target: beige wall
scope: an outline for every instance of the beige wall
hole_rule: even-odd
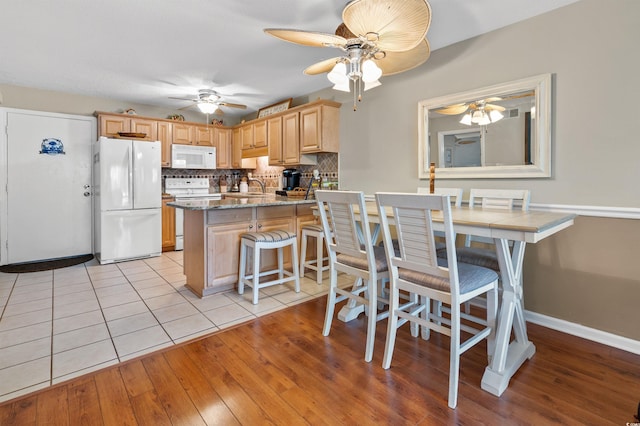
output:
[[[342,101],[340,173],[341,187],[373,193],[382,190],[415,191],[416,186],[429,185],[417,179],[417,101],[546,73],[553,74],[553,110],[552,177],[547,179],[463,180],[436,181],[436,185],[451,186],[473,187],[531,188],[533,203],[590,206],[640,208],[640,141],[637,134],[640,57],[638,53],[640,2],[635,0],[582,0],[571,5],[508,27],[435,51],[424,65],[402,74],[382,78],[382,86],[364,93],[357,112],[353,112],[351,96],[329,89],[309,95],[310,100],[318,96]],[[640,240],[640,220],[580,217],[572,228],[526,249],[524,282],[526,309],[640,341],[640,321],[637,314],[640,297],[640,266],[638,244]]]

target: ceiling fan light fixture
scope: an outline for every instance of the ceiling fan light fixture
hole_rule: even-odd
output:
[[[338,62],[333,68],[327,75],[327,79],[336,85],[341,85],[348,84],[348,80],[346,66],[344,62]],[[340,90],[342,89],[337,89]]]
[[[470,125],[472,124],[472,118],[471,113],[465,113],[460,121],[461,124]]]
[[[366,91],[372,89],[381,85],[381,82],[377,79],[373,81],[365,81],[364,87],[364,91]]]
[[[350,92],[350,84],[348,79],[345,79],[344,82],[338,83],[336,83],[333,87],[334,91],[335,90],[346,92]]]
[[[374,82],[378,80],[382,75],[382,70],[377,66],[373,60],[368,59],[363,62],[362,67],[362,80],[366,83]]]
[[[205,114],[212,114],[216,111],[217,111],[218,107],[216,104],[208,102],[199,102],[198,101],[197,106],[200,111]]]
[[[494,123],[504,118],[504,116],[500,111],[496,110],[491,110],[489,114],[490,119],[492,123]]]
[[[486,125],[491,124],[491,120],[487,114],[485,113],[487,112],[483,112],[482,115],[482,116],[478,122],[479,125]]]

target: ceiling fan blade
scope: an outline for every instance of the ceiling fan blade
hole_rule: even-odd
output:
[[[447,115],[455,115],[463,113],[468,109],[468,105],[463,103],[464,104],[457,104],[448,106],[443,108],[437,109],[434,112]]]
[[[167,97],[170,99],[180,100],[189,101],[197,102],[198,101],[192,98],[188,98],[172,97]]]
[[[427,39],[423,39],[416,47],[407,51],[399,52],[387,51],[385,57],[375,61],[382,71],[384,76],[391,75],[406,71],[416,67],[425,62],[430,57],[430,48]]]
[[[240,104],[225,102],[217,102],[217,105],[222,106],[233,108],[244,109],[248,108],[246,107],[248,106]]]
[[[334,57],[314,64],[308,67],[304,70],[304,74],[311,75],[316,75],[322,73],[331,71],[337,62],[342,57]]]
[[[493,104],[486,104],[485,107],[486,110],[494,110],[501,111],[499,112],[505,111],[506,108],[502,106]]]
[[[178,108],[178,110],[185,110],[190,108],[194,106],[196,104],[191,104],[193,105],[189,105],[184,107]]]
[[[264,32],[280,39],[290,42],[307,46],[323,47],[330,46],[344,46],[346,42],[345,38],[337,35],[310,31],[285,29],[279,29],[269,28],[264,30]]]
[[[383,51],[407,51],[419,44],[425,37],[431,21],[431,8],[427,0],[354,0],[345,7],[342,14],[343,21],[351,32],[359,36],[364,36],[368,33],[377,33],[379,37],[377,45]]]

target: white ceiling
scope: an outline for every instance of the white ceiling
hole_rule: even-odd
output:
[[[308,65],[338,55],[339,50],[300,46],[268,36],[261,31],[267,27],[301,29],[332,33],[339,24],[346,0],[104,0],[97,2],[82,0],[7,1],[2,5],[0,31],[0,83],[87,95],[176,109],[189,105],[187,101],[172,100],[167,97],[192,97],[202,88],[215,88],[229,102],[246,104],[250,112],[286,98],[304,95],[329,86],[325,75],[306,76],[302,72]],[[569,0],[429,0],[432,7],[432,23],[427,36],[433,50],[446,46],[577,1]],[[224,113],[233,116],[244,115],[248,112],[227,108]]]

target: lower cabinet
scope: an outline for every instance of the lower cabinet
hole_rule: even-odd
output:
[[[267,207],[254,207],[201,211],[185,211],[185,228],[184,269],[187,276],[187,286],[201,297],[237,287],[241,233],[249,232],[265,232],[278,229],[283,229],[297,233],[296,205]],[[272,251],[261,253],[261,269],[275,269],[277,265],[277,253]],[[291,264],[291,252],[285,248],[285,264],[288,268]],[[249,253],[249,264],[252,258],[252,253]]]
[[[176,234],[175,221],[176,223],[175,214],[175,208],[167,206],[167,203],[175,200],[172,198],[163,198],[161,214],[162,218],[162,252],[175,250]]]

